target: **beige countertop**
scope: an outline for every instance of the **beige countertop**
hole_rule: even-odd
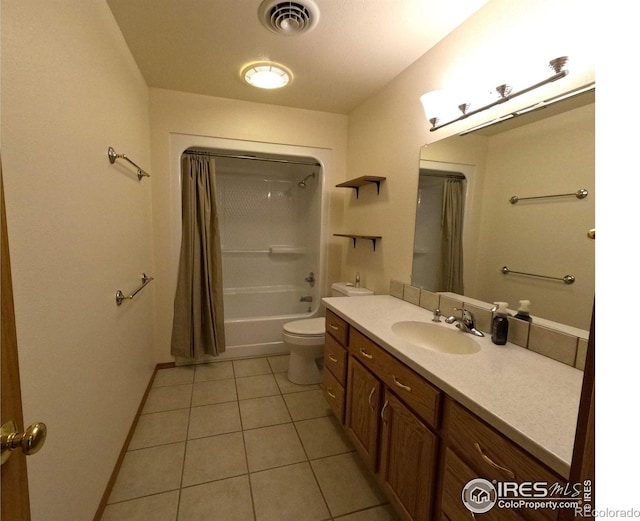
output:
[[[359,297],[330,297],[322,299],[325,306],[344,319],[439,388],[535,456],[566,479],[569,475],[583,376],[582,371],[510,343],[500,346],[493,344],[489,335],[476,339],[481,347],[479,352],[467,355],[442,353],[413,345],[392,332],[391,325],[399,321],[421,321],[431,323],[433,312],[388,295]],[[437,326],[455,329],[456,328],[443,322]]]

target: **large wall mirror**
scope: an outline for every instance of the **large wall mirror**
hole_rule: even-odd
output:
[[[545,108],[466,135],[450,137],[421,148],[417,203],[412,284],[433,291],[452,291],[487,302],[506,301],[516,310],[519,300],[531,300],[531,315],[581,329],[588,329],[594,300],[595,276],[595,242],[587,235],[595,225],[595,89]],[[505,265],[511,272],[502,272]]]

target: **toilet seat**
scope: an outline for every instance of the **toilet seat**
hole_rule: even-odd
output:
[[[318,318],[297,320],[284,324],[283,329],[283,339],[290,344],[308,346],[324,345],[325,333],[325,320],[323,316]]]
[[[325,331],[325,317],[320,317],[318,318],[297,320],[286,323],[283,327],[284,331],[292,334],[305,336],[312,335],[324,335]]]

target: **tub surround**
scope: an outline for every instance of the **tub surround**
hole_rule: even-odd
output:
[[[432,323],[433,312],[390,295],[377,295],[359,299],[332,297],[322,299],[325,306],[342,318],[394,356],[561,475],[568,478],[571,463],[583,374],[580,370],[509,342],[503,346],[497,346],[492,343],[489,335],[475,340],[481,345],[481,351],[471,355],[456,355],[437,352],[415,346],[393,333],[391,327],[395,322],[412,320]],[[455,329],[454,325],[443,323],[438,326]]]

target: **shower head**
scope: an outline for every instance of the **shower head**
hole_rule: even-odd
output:
[[[312,173],[299,182],[298,185],[301,188],[306,188],[306,180],[310,178],[315,178],[315,173]]]

